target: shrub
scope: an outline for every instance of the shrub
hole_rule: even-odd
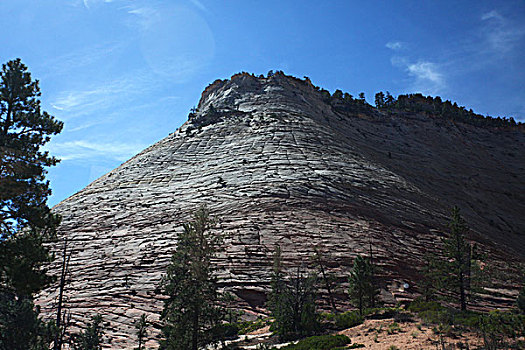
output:
[[[257,320],[251,321],[238,322],[237,324],[238,330],[238,334],[246,334],[256,330],[264,327],[269,324],[269,320],[265,320],[261,318],[258,318]]]
[[[439,302],[429,301],[416,300],[410,304],[407,309],[412,312],[419,313],[423,311],[440,311],[444,309],[444,308],[441,304],[437,303]]]
[[[395,308],[385,307],[383,308],[366,308],[363,312],[365,316],[369,319],[387,319],[397,317],[395,316],[399,314],[404,310],[400,308]]]
[[[427,323],[432,323],[436,324],[441,323],[448,324],[452,324],[452,311],[446,309],[440,304],[436,302],[429,302],[418,300],[413,302],[409,305],[408,310],[415,313],[422,319]]]
[[[314,336],[306,338],[301,340],[297,343],[288,345],[282,348],[288,350],[332,350],[335,348],[345,346],[351,342],[350,338],[344,335],[325,335],[321,336]]]
[[[217,332],[218,332],[224,336],[224,338],[229,339],[236,337],[239,333],[239,325],[234,323],[224,323],[217,327]]]
[[[486,349],[495,349],[499,347],[507,347],[506,338],[516,338],[525,333],[525,316],[506,312],[493,311],[487,314],[479,316],[479,328],[482,334]]]
[[[363,323],[364,319],[363,318],[359,313],[358,311],[350,311],[348,312],[347,312],[335,315],[335,324],[338,329],[345,329],[349,328],[354,327]]]
[[[453,314],[452,321],[453,324],[458,326],[462,326],[470,328],[475,328],[475,329],[479,328],[480,324],[480,317],[483,316],[479,313],[471,311],[462,311],[464,312],[460,312]]]
[[[387,331],[388,334],[393,334],[398,332],[402,330],[397,322],[393,322],[388,326]]]

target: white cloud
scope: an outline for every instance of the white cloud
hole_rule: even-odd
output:
[[[106,3],[110,3],[116,0],[82,0],[84,7],[87,7],[85,8],[90,9],[91,4],[99,3],[101,2]]]
[[[501,21],[503,21],[503,17],[495,10],[493,10],[489,12],[482,15],[481,18],[483,20],[495,19]]]
[[[201,10],[205,12],[208,12],[208,9],[198,0],[190,0],[193,4]]]
[[[75,141],[70,141],[59,143],[56,142],[48,145],[47,149],[58,158],[64,161],[93,159],[98,160],[106,158],[111,160],[124,161],[136,154],[146,147],[146,145],[139,143],[113,142],[95,142],[84,140],[79,140]]]
[[[396,56],[391,59],[392,65],[396,66],[405,70],[411,78],[410,89],[415,92],[421,92],[421,93],[434,95],[443,91],[446,87],[446,82],[444,74],[441,71],[439,66],[433,62],[420,60],[414,63],[409,61],[405,58]]]
[[[63,55],[52,57],[41,62],[41,65],[48,75],[53,74],[67,75],[72,71],[78,71],[80,67],[84,67],[102,62],[118,52],[118,51],[123,48],[128,44],[125,42],[107,42],[73,51]]]
[[[140,95],[156,86],[153,82],[153,77],[135,72],[133,74],[109,81],[104,81],[87,89],[64,91],[51,103],[52,107],[62,112],[66,119],[72,119],[76,117],[100,111],[109,107],[115,107],[130,100],[135,96]]]
[[[385,46],[390,49],[396,51],[394,50],[399,50],[403,48],[403,43],[398,41],[389,41]]]
[[[416,63],[407,65],[407,69],[409,74],[415,77],[419,80],[425,80],[430,82],[434,84],[442,85],[444,82],[442,74],[438,72],[437,67],[434,63],[421,61]]]
[[[525,27],[521,24],[514,24],[498,12],[495,9],[482,15],[481,20],[485,22],[485,24],[482,29],[482,36],[484,36],[487,47],[500,55],[505,54],[513,49],[517,41],[523,37],[525,33]]]
[[[137,16],[137,22],[141,30],[147,30],[157,23],[161,20],[161,13],[156,9],[149,7],[132,7],[127,13]]]

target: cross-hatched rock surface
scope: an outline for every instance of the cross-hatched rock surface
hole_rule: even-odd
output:
[[[272,253],[276,244],[281,246],[285,266],[291,270],[298,266],[309,268],[314,249],[324,252],[329,270],[337,275],[345,292],[347,275],[356,254],[368,254],[371,246],[374,260],[379,266],[383,300],[391,304],[417,296],[417,267],[422,264],[424,253],[433,250],[443,237],[451,207],[458,204],[471,228],[470,237],[488,253],[491,268],[504,272],[487,292],[481,305],[509,306],[517,292],[517,276],[512,273],[525,256],[525,133],[518,129],[479,128],[417,113],[385,113],[372,108],[340,108],[340,102],[327,99],[311,83],[278,73],[270,78],[239,74],[228,80],[216,81],[204,91],[196,113],[179,129],[56,206],[54,210],[63,216],[58,238],[67,241],[71,253],[69,281],[66,287],[66,306],[71,312],[74,325],[83,326],[94,313],[101,313],[107,323],[105,347],[130,350],[136,344],[133,323],[144,312],[155,324],[162,306],[162,297],[156,289],[176,244],[182,225],[200,205],[205,204],[220,222],[215,229],[226,234],[225,246],[216,260],[222,285],[239,297],[239,305],[255,308],[263,306],[271,275]],[[57,296],[56,285],[40,295],[39,301],[45,313],[52,314]],[[155,347],[158,330],[151,326],[149,345]],[[60,250],[51,271],[60,272]],[[336,301],[341,305],[349,305],[341,292]]]

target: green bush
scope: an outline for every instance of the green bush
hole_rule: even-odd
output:
[[[509,312],[492,311],[492,312],[480,316],[479,323],[479,328],[482,334],[486,348],[491,349],[501,347],[507,347],[506,338],[514,339],[524,334],[525,334],[525,315],[520,315]]]
[[[463,311],[461,312],[453,313],[452,322],[454,325],[477,329],[480,327],[480,317],[483,315],[479,313],[471,311]]]
[[[453,324],[453,316],[454,310],[447,309],[437,302],[429,302],[417,300],[408,305],[408,311],[416,313],[419,317],[427,323],[438,324]]]
[[[369,319],[384,319],[393,318],[400,314],[404,310],[400,308],[396,308],[384,307],[382,308],[368,308],[363,311],[363,314]]]
[[[407,309],[412,312],[419,313],[425,311],[441,311],[445,309],[442,305],[437,302],[432,301],[428,302],[420,300],[416,300],[410,304]]]
[[[401,331],[401,329],[398,323],[397,322],[393,322],[388,326],[387,331],[388,334],[393,334]]]
[[[361,315],[360,316],[358,311],[349,311],[347,312],[335,315],[335,324],[338,329],[345,329],[349,328],[354,327],[363,323],[364,319]]]
[[[231,338],[235,338],[239,333],[239,327],[237,324],[233,323],[224,323],[217,327],[217,332],[221,334],[227,339]]]
[[[253,321],[248,321],[238,322],[237,324],[238,330],[238,334],[246,334],[267,326],[270,322],[266,319],[259,318]]]
[[[288,350],[334,350],[335,348],[345,346],[351,342],[350,338],[344,335],[324,335],[320,336],[314,336],[306,338],[301,340],[297,343],[288,345],[282,348]]]

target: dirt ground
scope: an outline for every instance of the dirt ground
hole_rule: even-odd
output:
[[[381,320],[367,320],[361,325],[345,330],[338,332],[347,336],[351,339],[352,344],[357,343],[364,344],[366,349],[388,350],[391,346],[395,346],[401,350],[432,349],[443,349],[442,343],[446,345],[446,349],[467,349],[467,344],[469,349],[473,349],[482,344],[482,340],[475,333],[463,333],[461,337],[452,338],[448,337],[441,338],[434,332],[432,328],[417,322],[402,322],[394,323],[394,319],[385,319]]]

